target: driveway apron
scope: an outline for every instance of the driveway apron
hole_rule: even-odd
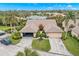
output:
[[[50,43],[51,47],[51,50],[48,52],[60,53],[58,54],[70,55],[71,56],[73,54],[70,54],[64,45],[61,39],[51,38],[49,38]]]

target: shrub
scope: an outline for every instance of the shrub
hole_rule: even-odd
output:
[[[63,32],[62,35],[62,39],[64,40],[70,37],[72,37],[71,32],[72,31],[67,31],[69,32]]]
[[[30,49],[25,48],[23,52],[18,52],[16,56],[38,56],[38,53],[37,52]]]
[[[65,40],[66,39],[65,34],[65,32],[63,32],[62,35],[62,39]]]
[[[73,38],[79,41],[79,38],[75,36],[73,36]]]
[[[29,49],[27,49],[25,48],[24,52],[26,56],[30,56],[32,51]]]
[[[71,35],[71,31],[68,31],[66,35],[66,32],[63,32],[62,34],[62,38],[63,40],[68,39],[71,37],[72,38],[79,41],[79,38],[75,36],[73,36]]]
[[[33,56],[38,56],[38,53],[35,51],[34,51],[30,54]]]
[[[16,28],[17,31],[21,30],[24,26],[22,25],[18,26]]]
[[[19,31],[20,30],[25,26],[26,22],[25,20],[20,20],[20,21],[18,25],[17,27],[16,25],[16,30]]]
[[[12,44],[16,44],[20,42],[21,38],[22,38],[20,32],[16,32],[12,34],[10,38],[11,38],[11,40]]]
[[[47,38],[48,37],[44,31],[45,30],[41,31],[37,31],[36,36],[36,37],[40,37],[40,38],[44,37]]]
[[[16,56],[24,56],[24,53],[19,51]]]
[[[44,30],[44,28],[42,24],[40,24],[39,27],[39,29],[36,34],[36,37],[40,37],[41,40],[43,36],[44,37],[46,38],[47,36]]]
[[[16,39],[14,40],[21,39],[22,38],[20,32],[16,32],[12,34],[12,39]]]

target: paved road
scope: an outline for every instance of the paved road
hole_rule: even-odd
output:
[[[65,47],[61,39],[49,38],[50,43],[51,47],[51,50],[48,52],[53,52],[61,54],[68,55],[73,55],[71,54],[70,54],[66,48]]]
[[[22,38],[21,42],[19,44],[15,45],[10,45],[6,46],[6,45],[0,43],[0,56],[12,56],[17,55],[15,54],[19,51],[23,51],[25,47],[30,47],[30,46],[32,42],[32,37],[25,37],[27,38]]]
[[[18,47],[14,45],[12,45],[6,46],[0,43],[0,56],[11,56],[16,55],[17,52],[23,50],[23,48]]]

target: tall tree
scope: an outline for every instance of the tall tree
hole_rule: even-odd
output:
[[[68,30],[68,24],[69,20],[70,20],[74,21],[74,25],[76,23],[75,14],[73,11],[68,11],[65,18],[65,27],[67,32]]]
[[[58,26],[62,28],[62,22],[64,21],[64,17],[66,17],[61,15],[57,15],[53,17],[57,20],[56,21]]]
[[[69,26],[68,28],[69,24],[68,26],[69,19],[70,20],[74,21],[74,24],[76,22],[75,17],[75,13],[72,11],[67,11],[67,13],[65,19],[65,31],[66,33],[65,38],[67,37],[67,33],[69,30]]]
[[[6,18],[6,22],[9,26],[10,24],[11,30],[12,33],[13,27],[15,31],[15,25],[17,25],[17,19],[13,16],[15,15],[11,15],[7,17]]]

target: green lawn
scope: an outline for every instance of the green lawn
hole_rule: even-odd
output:
[[[67,39],[63,40],[64,43],[66,47],[69,51],[71,53],[76,56],[79,56],[79,41],[76,39],[70,36],[67,36]]]
[[[6,31],[7,30],[11,29],[11,27],[5,26],[0,26],[0,30]]]
[[[33,48],[45,51],[49,51],[51,48],[49,40],[47,38],[46,40],[44,39],[40,41],[36,39],[33,39],[32,45],[32,49]]]

